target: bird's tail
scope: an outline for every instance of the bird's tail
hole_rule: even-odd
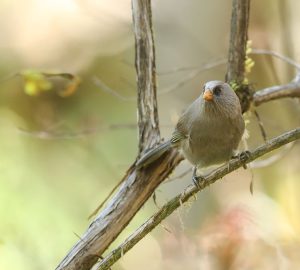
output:
[[[160,157],[168,150],[171,148],[171,144],[170,140],[167,141],[159,145],[155,148],[151,149],[148,151],[137,161],[136,166],[138,168],[144,167],[148,165],[159,158]]]

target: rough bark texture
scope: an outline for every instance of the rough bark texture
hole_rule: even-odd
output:
[[[141,207],[152,194],[155,189],[171,172],[177,165],[181,161],[181,157],[175,152],[171,152],[154,164],[143,171],[139,172],[135,170],[133,165],[129,170],[125,176],[123,183],[118,191],[105,208],[90,225],[87,230],[56,269],[60,269],[85,270],[89,269],[96,263],[100,256],[127,225]]]
[[[137,75],[138,101],[138,116],[139,138],[139,150],[140,152],[158,142],[160,138],[159,124],[157,108],[156,85],[155,49],[152,28],[152,21],[151,4],[150,0],[139,1],[133,0],[132,2],[133,24],[135,36],[135,64]]]
[[[228,64],[226,77],[226,81],[230,82],[234,81],[238,84],[242,84],[244,80],[245,64],[246,53],[246,49],[248,38],[249,10],[250,12],[250,0],[233,0],[232,5],[232,9],[230,42],[229,52],[228,59]]]
[[[58,266],[56,270],[85,270],[89,269],[99,260],[100,256],[127,225],[141,207],[152,194],[155,189],[173,170],[182,159],[176,151],[169,151],[166,155],[145,170],[137,171],[134,164],[129,168],[118,191],[105,208],[90,225],[87,230]],[[151,12],[150,0],[132,0],[132,7],[135,39],[136,43],[136,61],[138,92],[138,106],[139,144],[140,151],[160,140],[157,111],[155,67],[155,61],[153,37],[152,33]]]
[[[226,77],[226,81],[233,85],[233,83],[236,85],[235,90],[240,100],[243,112],[247,111],[250,106],[252,94],[249,86],[244,84],[245,74],[245,68],[246,50],[248,38],[249,12],[250,14],[250,0],[233,0],[232,5],[231,27],[230,30],[230,41],[228,59],[228,63]]]

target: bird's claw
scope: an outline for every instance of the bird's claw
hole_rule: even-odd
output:
[[[242,152],[239,154],[239,159],[241,162],[245,162],[250,158],[251,154],[251,152],[247,150]]]
[[[192,180],[197,189],[200,189],[200,183],[206,179],[202,176],[196,176],[195,173],[192,177]]]
[[[247,150],[245,151],[244,151],[233,157],[234,158],[238,158],[241,163],[243,163],[243,168],[246,169],[247,169],[247,165],[245,163],[251,156],[251,152]]]

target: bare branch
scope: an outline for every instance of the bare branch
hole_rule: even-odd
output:
[[[154,42],[152,30],[152,24],[151,1],[149,0],[144,1],[140,0],[132,0],[133,25],[135,36],[135,56],[136,58],[135,63],[137,75],[138,99],[138,115],[139,137],[139,150],[140,152],[156,143],[160,140],[160,134],[157,108],[156,87],[156,76],[155,53]]]
[[[295,61],[288,57],[278,53],[277,52],[263,49],[252,49],[252,50],[251,54],[262,55],[269,55],[273,57],[275,57],[293,66],[298,70],[296,71],[300,71],[300,65]]]
[[[288,144],[283,146],[280,150],[281,150],[280,152],[264,159],[256,160],[250,163],[249,168],[254,169],[263,168],[269,166],[283,158],[286,154],[292,150],[295,145],[295,142],[292,142]]]
[[[162,95],[167,94],[179,88],[188,82],[195,78],[204,71],[207,70],[226,64],[227,60],[226,58],[222,58],[222,59],[217,60],[207,63],[200,67],[188,67],[178,68],[171,70],[157,73],[159,74],[157,75],[167,75],[176,72],[191,71],[190,73],[186,75],[183,79],[162,89],[158,91],[157,95],[159,96]],[[104,91],[116,97],[121,100],[126,101],[132,101],[136,99],[133,96],[127,97],[120,94],[115,90],[111,88],[101,80],[97,77],[93,77],[93,79],[94,84],[99,87]]]
[[[150,218],[142,225],[118,247],[106,256],[102,262],[98,264],[97,270],[106,270],[111,266],[124,254],[128,251],[146,235],[154,229],[163,220],[171,214],[185,202],[189,200],[193,195],[207,187],[231,172],[256,159],[276,149],[293,141],[300,139],[300,127],[270,140],[265,144],[257,148],[248,155],[247,159],[243,162],[239,159],[232,159],[229,163],[222,166],[206,176],[204,180],[200,182],[200,187],[199,189],[193,185],[189,185],[182,193],[176,196],[164,205],[163,205],[161,209]]]
[[[221,65],[226,64],[226,59],[221,59],[203,65],[203,66],[196,68],[191,68],[191,70],[194,70],[191,72],[181,80],[163,89],[158,92],[158,95],[165,94],[169,93],[177,89],[189,81],[195,78],[204,71],[207,70],[214,68]],[[189,70],[190,68],[182,68],[180,69],[176,70],[179,71]],[[169,73],[167,71],[163,73],[165,74]]]
[[[159,96],[165,94],[167,94],[179,88],[191,80],[195,78],[204,71],[212,69],[227,63],[227,58],[219,58],[221,59],[211,61],[201,66],[180,67],[170,70],[158,72],[158,75],[168,75],[173,73],[190,71],[190,73],[181,80],[177,82],[158,91],[157,95]],[[286,56],[274,51],[263,49],[254,49],[248,54],[257,55],[269,55],[279,59],[294,67],[300,72],[300,64]],[[107,93],[111,94],[121,100],[126,101],[132,101],[136,98],[132,96],[127,97],[120,94],[115,90],[111,88],[102,81],[97,77],[93,78],[94,83]]]
[[[99,257],[126,226],[140,208],[151,195],[155,189],[172,171],[183,158],[175,151],[171,151],[144,171],[135,171],[134,163],[129,169],[123,179],[123,183],[117,192],[102,211],[90,225],[79,241],[75,245],[56,269],[59,270],[86,270],[91,268],[97,261]]]
[[[245,66],[246,50],[248,35],[249,14],[250,10],[250,0],[232,0],[232,6],[231,29],[230,42],[228,60],[228,64],[226,78],[226,82],[236,82],[238,85],[243,83],[244,79]]]
[[[100,88],[102,90],[116,97],[121,100],[126,101],[132,101],[136,100],[136,97],[134,96],[127,97],[120,94],[116,91],[111,88],[101,80],[100,79],[99,77],[94,76],[92,80],[93,80],[94,84]]]
[[[160,71],[159,70],[158,75],[164,76],[162,75],[168,75],[173,73],[191,71],[203,71],[211,69],[227,63],[227,59],[222,57],[220,59],[216,60],[212,60],[205,64],[200,66],[191,66],[175,68],[170,70],[164,71]],[[300,70],[300,66],[297,62],[290,58],[277,52],[271,50],[263,49],[257,49],[253,48],[249,54],[252,55],[268,55],[279,59],[294,67],[298,70]]]
[[[267,141],[267,137],[266,132],[264,128],[263,122],[262,122],[258,113],[257,110],[254,110],[254,114],[258,123],[260,130],[264,141],[265,143]]]
[[[196,71],[201,72],[223,65],[227,63],[227,59],[222,57],[222,58],[214,60],[212,59],[208,62],[199,66],[193,66],[187,67],[175,68],[171,70],[164,71],[158,72],[158,75],[162,76],[163,75],[169,75],[173,73],[183,72],[190,71]]]
[[[104,128],[99,128],[87,129],[80,131],[72,132],[74,131],[63,132],[43,130],[33,131],[27,130],[22,128],[18,128],[18,131],[23,134],[32,137],[44,140],[65,140],[83,138],[87,137],[88,135],[92,135],[97,133],[104,130],[102,129]]]
[[[135,163],[129,168],[124,177],[121,185],[117,192],[102,211],[90,225],[87,230],[62,261],[56,269],[59,270],[88,270],[97,262],[100,256],[127,225],[141,207],[152,194],[157,186],[169,175],[182,159],[182,158],[175,150],[171,150],[159,160],[143,170],[137,171],[135,168]],[[139,149],[141,151],[157,142],[160,138],[159,134],[156,95],[154,48],[151,26],[151,13],[150,0],[132,0],[132,8],[134,23],[134,29],[136,41],[136,63],[138,86],[138,105]]]
[[[294,80],[287,84],[283,85],[272,86],[258,91],[254,93],[253,97],[253,101],[256,106],[258,106],[266,102],[277,99],[289,97],[291,98],[300,97],[300,77],[298,74],[295,80]]]
[[[232,9],[230,35],[230,39],[228,59],[227,72],[225,78],[226,82],[227,82],[233,86],[234,84],[234,89],[239,98],[241,104],[242,112],[246,112],[249,108],[251,103],[252,93],[251,89],[248,84],[245,84],[245,68],[246,52],[248,37],[249,11],[250,13],[250,0],[232,0]]]

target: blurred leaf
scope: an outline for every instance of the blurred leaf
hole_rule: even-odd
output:
[[[39,93],[43,91],[47,91],[52,89],[52,83],[43,75],[45,74],[38,72],[40,71],[29,70],[25,70],[20,73],[24,81],[24,89],[25,93],[29,95],[34,96],[38,95]]]
[[[23,78],[24,82],[24,90],[27,95],[34,96],[38,95],[42,92],[54,89],[53,84],[49,78],[55,77],[59,77],[67,80],[70,82],[61,90],[57,91],[57,94],[62,97],[67,97],[72,95],[76,91],[78,87],[82,80],[77,76],[70,73],[51,73],[28,69],[23,71],[18,74]]]

